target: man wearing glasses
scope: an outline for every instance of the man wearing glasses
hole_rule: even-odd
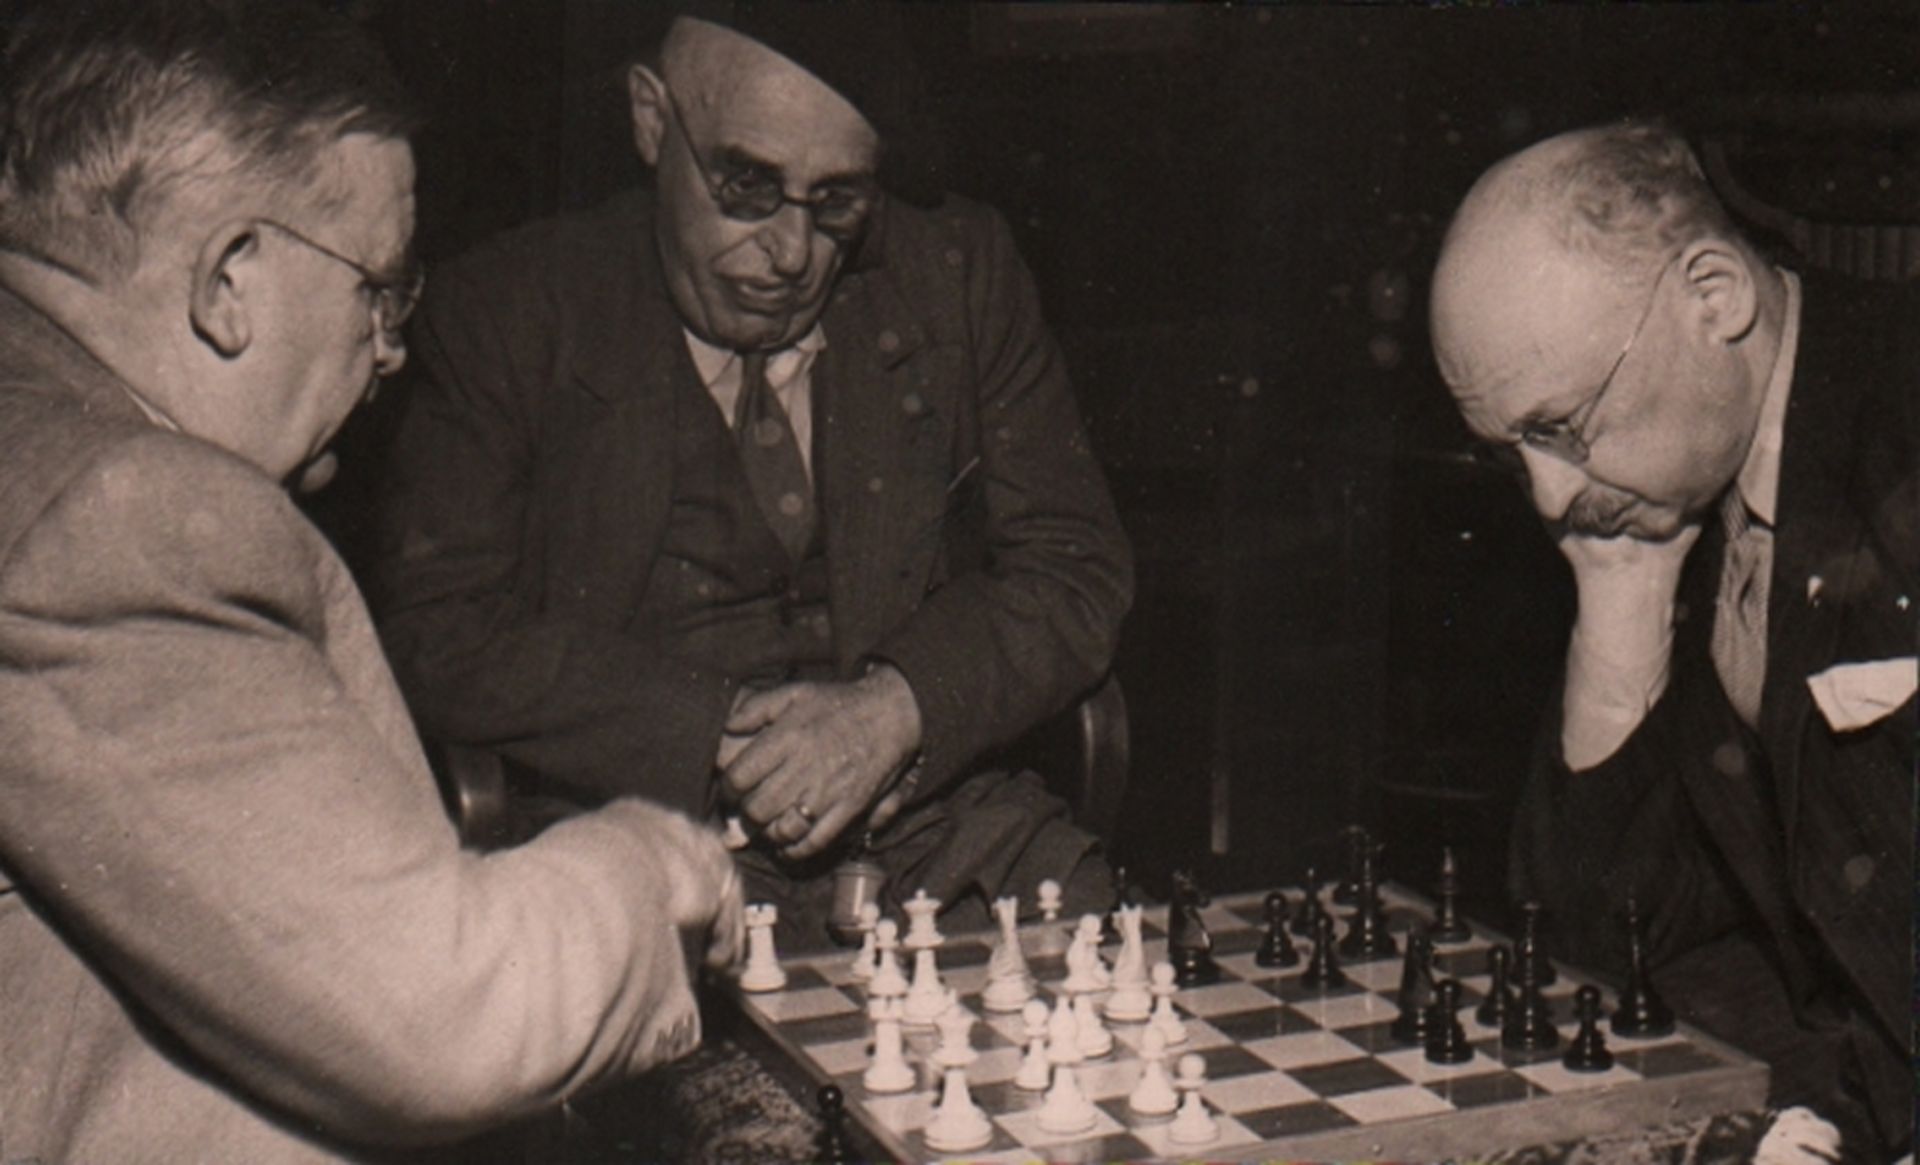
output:
[[[414,337],[427,374],[401,427],[380,581],[382,629],[411,702],[429,733],[501,751],[534,789],[582,804],[633,791],[694,813],[740,817],[752,842],[741,856],[753,895],[778,903],[782,944],[822,942],[833,868],[866,847],[896,893],[984,904],[1004,890],[1029,900],[1043,877],[1066,883],[1069,909],[1109,905],[1112,889],[1093,844],[1033,775],[981,770],[980,758],[1065,707],[1104,673],[1131,590],[1130,556],[1027,274],[997,215],[957,198],[925,210],[882,188],[898,152],[906,76],[886,5],[742,5],[713,19],[677,18],[656,58],[628,74],[633,137],[655,181],[592,212],[514,231],[440,274]]]
[[[399,329],[421,284],[407,261],[414,220],[409,104],[358,32],[304,3],[101,0],[16,10],[0,77],[0,841],[0,1158],[10,1162],[409,1160],[409,1148],[456,1141],[691,1051],[700,1033],[691,983],[702,956],[724,966],[740,945],[739,878],[716,836],[685,818],[629,799],[487,859],[462,851],[352,578],[281,486],[315,462],[347,414],[405,359]]]
[[[1657,125],[1629,124],[1555,137],[1497,165],[1472,189],[1450,229],[1434,280],[1431,326],[1439,367],[1473,433],[1519,461],[1531,497],[1572,568],[1579,598],[1556,720],[1517,817],[1512,876],[1518,894],[1546,901],[1566,957],[1622,970],[1630,903],[1645,926],[1656,982],[1682,1014],[1771,1061],[1776,1104],[1808,1104],[1843,1131],[1847,1159],[1886,1160],[1909,1146],[1913,1110],[1910,1007],[1915,765],[1916,600],[1920,600],[1920,509],[1914,443],[1920,352],[1913,295],[1775,267],[1733,228],[1683,141]]]

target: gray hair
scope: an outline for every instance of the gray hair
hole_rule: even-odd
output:
[[[405,138],[418,124],[412,105],[374,44],[352,23],[296,0],[49,0],[17,21],[6,46],[0,88],[0,247],[25,252],[89,275],[124,273],[137,265],[146,231],[190,192],[216,195],[244,188],[296,190],[311,183],[323,149],[350,132]]]

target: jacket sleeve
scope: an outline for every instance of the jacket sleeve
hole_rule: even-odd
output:
[[[933,261],[964,264],[964,314],[978,428],[978,465],[971,470],[985,512],[983,561],[934,590],[872,653],[899,666],[915,693],[923,723],[921,795],[938,788],[990,748],[1008,744],[1098,681],[1109,667],[1123,616],[1132,602],[1131,550],[1082,423],[1059,349],[1043,323],[1036,289],[1002,219],[982,209],[955,220],[959,240],[941,249]]]
[[[631,801],[561,824],[523,848],[484,857],[460,851],[346,571],[271,481],[207,447],[155,433],[81,467],[6,554],[0,585],[0,751],[0,863],[46,918],[113,989],[216,1076],[332,1137],[361,1143],[446,1140],[548,1105],[601,1079],[636,1071],[688,1050],[699,1024],[658,841],[662,829],[692,827]]]
[[[556,529],[535,510],[554,458],[567,455],[564,408],[583,399],[565,378],[566,314],[532,275],[502,279],[497,261],[470,279],[456,274],[439,282],[411,339],[424,373],[415,380],[393,453],[390,496],[383,501],[381,547],[370,588],[396,674],[426,736],[494,748],[589,801],[632,792],[690,812],[702,811],[732,687],[724,677],[539,592],[548,540],[590,535]]]

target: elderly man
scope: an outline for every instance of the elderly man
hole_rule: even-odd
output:
[[[452,1140],[685,1052],[699,1036],[687,951],[725,962],[738,942],[737,877],[713,832],[631,800],[567,823],[522,849],[484,858],[461,851],[354,584],[321,535],[298,515],[279,483],[313,459],[357,402],[404,361],[397,330],[420,284],[408,267],[414,179],[405,102],[354,30],[293,4],[131,0],[46,6],[14,28],[0,98],[0,720],[0,1157],[19,1162],[398,1160],[396,1147]]]
[[[1776,268],[1733,229],[1683,142],[1658,126],[1630,124],[1555,137],[1497,165],[1471,191],[1448,234],[1432,289],[1433,338],[1441,370],[1474,434],[1517,456],[1535,504],[1572,567],[1579,600],[1556,723],[1517,818],[1515,888],[1549,904],[1566,955],[1618,969],[1630,902],[1647,927],[1657,983],[1686,1015],[1770,1060],[1777,1102],[1810,1104],[1844,1130],[1848,1159],[1885,1159],[1909,1141],[1913,1111],[1910,1010],[1915,764],[1915,599],[1920,599],[1920,503],[1916,483],[1914,398],[1920,374],[1914,296]]]
[[[743,5],[724,22],[683,16],[672,23],[658,57],[628,75],[633,138],[656,182],[587,213],[521,228],[437,275],[416,340],[428,374],[401,428],[376,604],[401,683],[428,733],[501,751],[540,792],[583,803],[634,791],[694,814],[740,815],[756,843],[742,854],[751,893],[778,903],[783,943],[820,942],[836,858],[867,849],[900,897],[922,888],[951,905],[1062,880],[1071,909],[1111,902],[1105,863],[1035,776],[980,763],[1101,678],[1132,590],[1129,554],[1029,279],[996,215],[956,198],[928,211],[884,194],[879,181],[905,88],[885,6]]]

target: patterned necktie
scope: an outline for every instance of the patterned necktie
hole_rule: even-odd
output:
[[[792,557],[797,560],[803,556],[814,530],[815,510],[811,486],[790,420],[767,379],[765,353],[742,353],[740,391],[735,407],[734,432],[744,470],[768,524]]]
[[[1730,490],[1721,509],[1726,542],[1711,644],[1716,670],[1734,708],[1749,726],[1757,728],[1766,661],[1766,628],[1772,554],[1772,531],[1766,524],[1752,517],[1737,487]]]

